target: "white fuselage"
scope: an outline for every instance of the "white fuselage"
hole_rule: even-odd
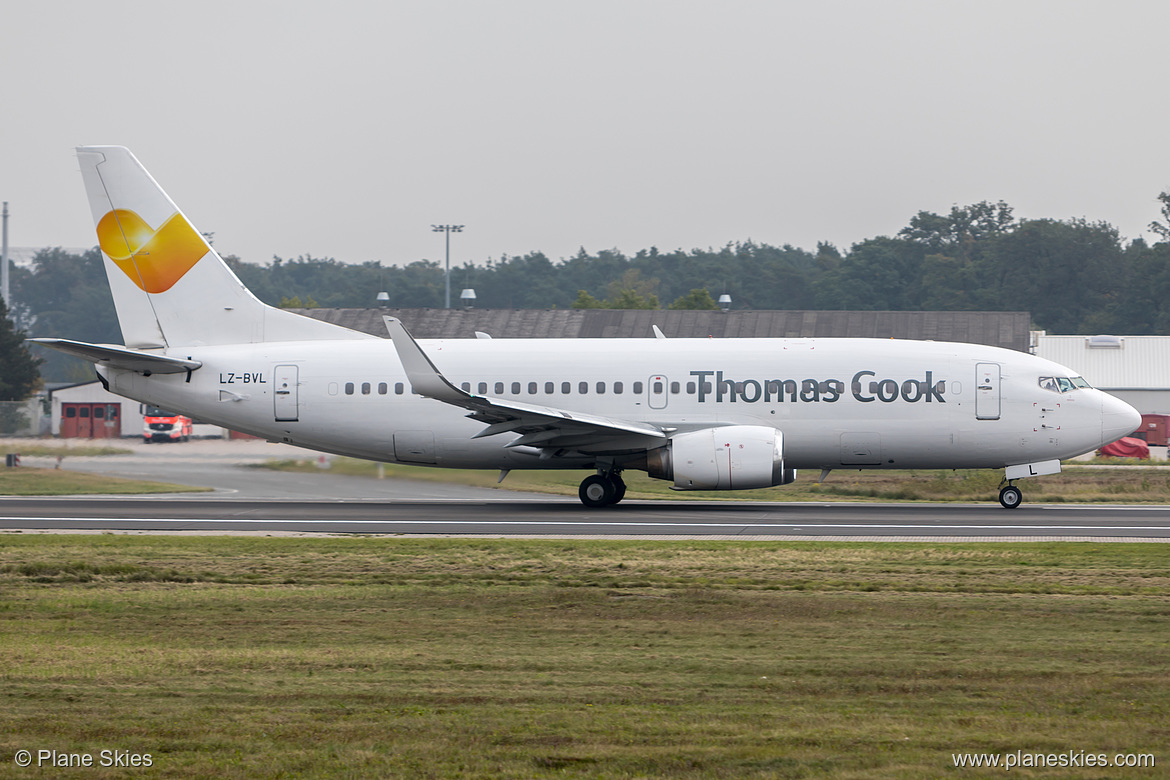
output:
[[[670,432],[729,425],[764,425],[783,431],[786,468],[992,468],[1075,456],[1128,433],[1133,410],[1092,387],[1058,393],[1040,386],[1041,376],[1073,377],[1071,370],[1033,356],[999,348],[967,344],[868,339],[469,339],[419,342],[429,358],[450,382],[474,394],[651,424]],[[144,374],[103,367],[113,392],[237,430],[313,449],[369,459],[460,468],[583,468],[593,464],[587,447],[550,457],[531,447],[505,448],[517,433],[472,438],[486,427],[451,405],[414,394],[391,340],[278,342],[171,349],[164,354],[203,362],[189,374]]]

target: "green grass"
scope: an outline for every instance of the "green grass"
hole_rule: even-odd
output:
[[[626,470],[622,475],[628,486],[627,497],[639,499],[786,501],[934,501],[979,502],[996,499],[1003,472],[996,470],[945,471],[941,470],[836,470],[821,485],[816,482],[819,472],[801,472],[796,483],[776,488],[739,491],[672,491],[668,482],[649,478],[644,472]],[[1019,482],[1028,503],[1094,502],[1170,504],[1170,471],[1136,467],[1123,469],[1085,469],[1070,465],[1060,474]],[[382,473],[387,477],[460,484],[509,490],[575,495],[586,471],[512,471],[501,485],[497,485],[498,471],[441,469],[397,464],[382,464]],[[329,473],[371,477],[378,475],[379,463],[349,458],[332,458]],[[272,460],[256,467],[308,473],[319,471],[315,459]]]
[[[47,777],[46,770],[16,770],[10,759],[17,748],[91,752],[115,748],[152,754],[154,767],[133,774],[146,777],[863,778],[986,777],[951,765],[952,752],[1075,751],[1170,753],[1170,670],[1165,662],[1169,624],[1170,546],[1155,544],[878,544],[227,538],[7,535],[0,540],[0,760],[13,777]],[[1022,777],[1154,777],[1157,770],[1068,770],[1053,773],[1012,771]]]
[[[17,454],[24,456],[44,456],[53,457],[59,455],[65,457],[100,456],[133,454],[133,450],[123,447],[117,447],[101,445],[50,445],[4,442],[0,442],[0,455]]]
[[[126,494],[144,494],[198,492],[207,492],[210,488],[126,479],[117,477],[64,470],[22,467],[16,468],[0,469],[0,495],[11,496]]]

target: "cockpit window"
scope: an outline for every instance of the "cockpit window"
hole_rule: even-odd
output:
[[[1063,377],[1041,376],[1038,381],[1040,387],[1051,392],[1066,393],[1078,388],[1087,388],[1092,387],[1081,377]]]

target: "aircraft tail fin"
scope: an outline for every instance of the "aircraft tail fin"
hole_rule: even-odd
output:
[[[362,338],[363,334],[266,305],[253,296],[128,149],[117,146],[86,146],[76,149],[125,345],[137,349],[273,341]]]

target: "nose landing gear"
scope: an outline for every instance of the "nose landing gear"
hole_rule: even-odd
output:
[[[607,472],[600,472],[583,479],[579,489],[579,498],[584,505],[591,508],[597,508],[618,503],[623,499],[626,491],[626,485],[620,476],[620,471],[615,470]]]
[[[1000,490],[999,496],[999,500],[1002,506],[1006,509],[1013,509],[1018,507],[1022,502],[1022,492],[1010,482]]]

